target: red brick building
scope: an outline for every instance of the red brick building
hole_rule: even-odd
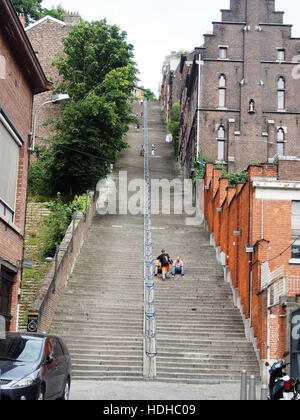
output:
[[[57,68],[53,65],[53,61],[57,58],[57,55],[62,53],[64,48],[63,42],[63,38],[67,36],[73,25],[81,22],[81,16],[77,13],[68,13],[64,18],[64,22],[50,16],[46,16],[38,21],[32,24],[25,29],[27,35],[38,58],[44,72],[49,80],[54,83],[59,80],[59,76]],[[43,139],[51,140],[54,134],[52,124],[45,125],[46,121],[50,120],[54,121],[61,116],[61,111],[59,105],[50,103],[40,109],[37,116],[36,143],[39,144]],[[53,92],[47,92],[34,97],[34,111],[43,103],[51,100]]]
[[[275,0],[231,0],[229,10],[221,10],[221,20],[213,23],[213,32],[204,35],[204,45],[199,49],[200,57],[195,57],[192,71],[186,80],[188,95],[181,98],[182,114],[182,125],[179,156],[186,177],[190,177],[192,168],[197,152],[201,150],[215,161],[220,162],[231,172],[245,170],[250,162],[267,162],[275,156],[296,156],[300,154],[298,139],[300,135],[300,86],[298,78],[293,76],[295,67],[294,59],[299,53],[300,40],[291,36],[292,26],[283,23],[283,12],[275,11]],[[171,88],[176,90],[176,79],[172,79]]]
[[[205,207],[204,211],[207,227],[211,234],[211,244],[215,246],[218,259],[223,264],[225,281],[231,283],[235,303],[240,308],[244,321],[248,339],[252,341],[262,368],[262,375],[266,374],[263,362],[279,359],[286,350],[290,350],[291,311],[300,307],[300,159],[289,157],[280,157],[277,164],[250,165],[248,169],[248,181],[232,187],[228,185],[229,180],[222,177],[221,170],[207,163],[204,183]]]
[[[24,30],[23,26],[15,12],[10,0],[0,0],[0,7],[1,11],[0,18],[0,166],[1,170],[0,183],[0,315],[6,317],[7,327],[11,330],[15,330],[17,325],[18,301],[18,292],[21,280],[24,240],[29,153],[33,95],[49,90],[51,86],[43,72]]]

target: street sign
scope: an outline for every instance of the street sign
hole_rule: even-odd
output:
[[[30,332],[36,332],[38,331],[39,315],[38,313],[28,313],[27,320],[27,331]]]
[[[291,376],[294,378],[299,378],[300,376],[300,307],[299,309],[293,312],[292,311],[291,324]]]

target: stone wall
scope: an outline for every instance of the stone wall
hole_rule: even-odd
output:
[[[38,331],[47,333],[50,328],[54,314],[67,284],[68,279],[73,270],[74,265],[79,254],[82,244],[86,239],[96,211],[96,199],[89,209],[86,218],[82,215],[75,220],[75,227],[74,240],[72,244],[73,221],[69,226],[62,244],[65,248],[67,250],[58,252],[56,279],[55,276],[55,267],[56,263],[55,258],[51,264],[49,270],[41,284],[40,288],[31,306],[30,304],[29,313],[39,313],[39,322]]]

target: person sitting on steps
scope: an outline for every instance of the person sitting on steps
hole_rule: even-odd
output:
[[[184,264],[180,257],[177,257],[173,265],[172,270],[172,278],[174,278],[176,274],[181,274],[182,279],[184,276]]]

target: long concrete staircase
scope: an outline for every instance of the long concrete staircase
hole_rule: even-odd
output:
[[[72,356],[73,366],[73,379],[98,380],[132,380],[143,379],[143,319],[144,315],[143,216],[128,215],[96,216],[87,240],[83,248],[52,324],[51,331],[65,337]],[[243,368],[259,377],[259,367],[251,344],[247,342],[240,313],[234,306],[230,287],[223,280],[221,267],[217,264],[214,250],[209,244],[209,236],[202,226],[186,226],[185,215],[159,215],[153,216],[153,235],[154,257],[158,256],[162,248],[166,249],[173,258],[180,256],[186,264],[186,274],[183,280],[180,276],[163,282],[158,276],[156,284],[157,342],[157,381],[203,383],[238,382]],[[149,117],[149,129],[150,143],[154,143],[158,148],[156,156],[151,158],[151,178],[177,179],[180,175],[171,145],[165,142],[165,124],[158,104],[150,104]],[[140,146],[143,142],[143,131],[138,132],[133,126],[128,136],[129,149],[121,153],[115,172],[128,170],[128,181],[143,177],[143,160],[139,155]],[[134,112],[141,110],[138,105]]]

